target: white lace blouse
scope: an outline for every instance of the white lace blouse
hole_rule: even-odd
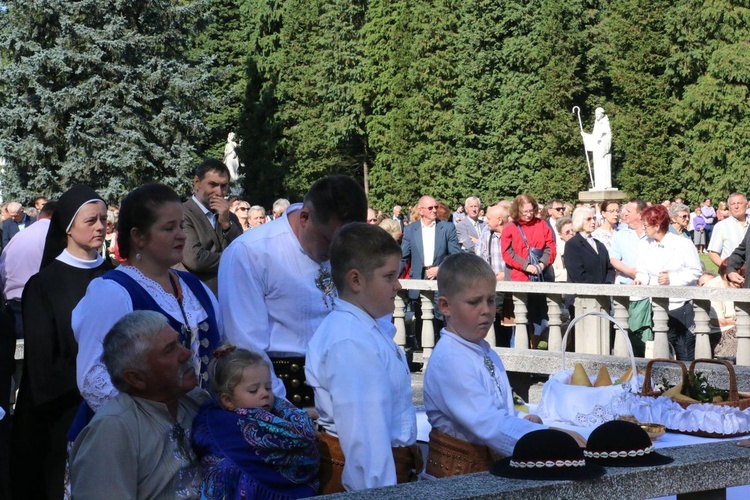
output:
[[[105,366],[101,363],[102,342],[106,334],[119,319],[126,314],[133,311],[132,301],[128,292],[114,280],[100,278],[94,280],[89,284],[86,294],[73,311],[72,316],[72,327],[79,346],[77,358],[77,385],[83,397],[92,410],[97,411],[119,392],[112,385]],[[167,292],[156,282],[146,277],[137,269],[131,266],[120,266],[114,271],[125,273],[139,283],[167,314],[181,323],[184,321],[177,299],[172,294]],[[183,305],[189,326],[195,331],[198,324],[209,316],[185,282],[180,278],[180,284],[183,294]],[[211,291],[203,285],[211,300],[219,331],[223,337],[223,326],[219,312],[218,302]],[[197,359],[198,353],[193,351],[193,356]]]

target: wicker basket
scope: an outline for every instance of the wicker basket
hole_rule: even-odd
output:
[[[624,335],[629,351],[631,368],[633,375],[630,381],[623,384],[599,387],[586,387],[569,385],[570,371],[565,369],[565,362],[566,352],[562,351],[562,367],[560,372],[551,375],[544,387],[538,409],[541,418],[566,422],[580,426],[595,426],[609,420],[615,419],[621,413],[616,413],[614,404],[625,399],[626,393],[638,393],[639,388],[638,377],[631,345],[624,329],[610,316],[604,313],[593,311],[579,316],[572,320],[563,337],[562,346],[566,345],[568,335],[576,323],[587,316],[597,316],[607,319],[615,324],[620,334]]]
[[[726,367],[729,374],[729,392],[727,400],[719,403],[709,403],[721,406],[731,406],[743,410],[747,409],[750,405],[750,395],[738,393],[736,376],[733,365],[727,361],[715,359],[698,359],[693,361],[687,370],[683,362],[665,359],[654,359],[648,362],[645,372],[645,378],[642,391],[642,395],[657,397],[661,396],[661,392],[652,389],[651,378],[652,364],[659,363],[677,364],[681,369],[682,373],[683,388],[688,384],[688,373],[695,374],[695,366],[700,363],[718,364]],[[697,403],[673,398],[671,399],[684,408]]]
[[[703,403],[719,406],[729,406],[744,410],[750,407],[750,395],[744,394],[738,391],[735,371],[731,363],[723,360],[709,359],[698,359],[693,361],[687,370],[683,362],[665,359],[655,359],[648,362],[645,373],[645,379],[642,391],[642,395],[654,397],[659,397],[662,393],[652,389],[651,380],[651,374],[652,366],[656,363],[660,363],[677,364],[681,368],[683,384],[683,388],[688,382],[688,373],[695,374],[695,366],[700,363],[708,363],[721,365],[726,367],[729,374],[729,392],[727,401],[719,403]],[[725,434],[705,431],[701,430],[691,431],[684,431],[676,429],[669,429],[673,431],[701,437],[722,438],[728,438],[741,436],[749,434],[747,432],[732,434]],[[698,403],[671,398],[670,399],[678,404],[683,408],[687,410],[689,406]]]

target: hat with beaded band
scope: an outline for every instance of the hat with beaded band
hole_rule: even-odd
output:
[[[514,448],[512,457],[502,459],[494,463],[489,470],[491,474],[502,477],[519,479],[556,480],[566,480],[589,479],[599,477],[605,473],[604,467],[588,462],[583,455],[583,451],[572,436],[561,431],[550,429],[544,429],[528,433],[519,439]]]
[[[648,434],[638,425],[628,421],[614,420],[602,424],[590,434],[584,454],[587,460],[604,466],[625,467],[641,467],[667,464],[672,462],[673,458],[656,452]]]

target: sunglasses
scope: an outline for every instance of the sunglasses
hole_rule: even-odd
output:
[[[238,207],[237,209],[241,211],[248,211],[249,209],[249,207]]]
[[[552,210],[560,211],[564,211],[564,207],[556,207],[552,208]]]
[[[422,209],[431,210],[437,210],[438,206],[436,204],[435,206],[431,206],[421,207]]]

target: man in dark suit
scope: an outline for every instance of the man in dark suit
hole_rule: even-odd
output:
[[[219,160],[210,158],[205,160],[196,168],[194,180],[194,195],[184,203],[184,229],[186,240],[182,263],[176,267],[192,272],[218,296],[218,281],[217,276],[221,254],[233,240],[243,233],[237,217],[229,211],[230,205],[226,198],[229,185],[229,171],[226,165]]]
[[[418,279],[437,280],[439,266],[447,256],[461,252],[458,242],[455,227],[452,223],[437,220],[437,202],[432,196],[424,196],[419,200],[418,207],[421,220],[405,226],[402,241],[402,269],[406,267],[407,262],[410,266],[408,277],[412,279]],[[442,317],[435,305],[435,327],[436,339],[442,324]],[[416,301],[419,297],[419,292],[415,290],[409,290],[409,298]],[[419,321],[417,326],[422,325]]]
[[[10,202],[7,207],[9,218],[2,222],[2,246],[4,249],[12,237],[20,231],[33,223],[35,219],[26,215],[21,204],[17,202]]]

